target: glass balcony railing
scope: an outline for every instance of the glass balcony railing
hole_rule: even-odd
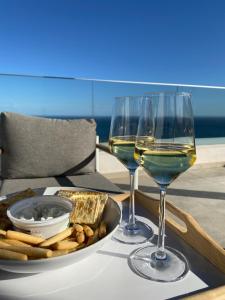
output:
[[[58,118],[70,118],[91,117],[95,119],[97,123],[97,133],[100,137],[101,142],[107,141],[109,133],[110,121],[113,99],[118,96],[134,95],[146,95],[152,92],[163,91],[179,91],[190,92],[192,95],[192,101],[195,119],[195,131],[197,144],[212,144],[225,143],[225,87],[166,84],[161,84],[146,82],[129,82],[70,78],[39,76],[0,74],[0,111],[10,111],[25,114]]]

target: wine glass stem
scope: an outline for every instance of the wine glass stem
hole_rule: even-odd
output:
[[[135,227],[135,207],[134,190],[135,173],[135,171],[129,171],[130,179],[130,194],[129,211],[129,219],[128,226],[131,227]]]
[[[158,237],[157,246],[157,250],[155,255],[157,259],[165,259],[166,257],[166,255],[164,247],[165,228],[165,204],[166,188],[161,186],[160,189],[160,198],[159,217],[159,224]]]

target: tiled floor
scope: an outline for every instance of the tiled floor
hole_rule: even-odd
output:
[[[206,231],[208,233],[224,247],[225,247],[225,167],[221,166],[219,167],[211,166],[206,167],[194,167],[183,174],[172,183],[168,190],[167,199],[178,207],[184,210],[192,215]],[[159,189],[152,179],[141,170],[139,173],[139,189],[151,195],[152,197],[159,198]],[[108,178],[124,190],[129,190],[129,178],[128,174],[122,173],[115,175],[116,174],[107,175]]]

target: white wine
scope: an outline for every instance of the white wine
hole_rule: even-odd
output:
[[[118,136],[110,138],[109,143],[110,149],[112,154],[118,158],[130,171],[134,171],[137,169],[138,165],[134,158],[134,153],[136,136]]]
[[[192,166],[196,159],[196,154],[194,145],[190,145],[162,143],[146,143],[142,145],[140,141],[135,148],[135,158],[139,163],[159,185],[163,186],[167,186],[182,173]]]
[[[143,152],[152,146],[154,142],[154,138],[151,136],[138,136],[136,139],[135,150],[134,154],[134,158],[139,165],[143,165],[142,164],[141,160]]]

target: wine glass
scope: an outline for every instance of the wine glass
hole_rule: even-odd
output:
[[[153,231],[148,225],[136,219],[135,214],[134,186],[135,174],[138,165],[134,158],[134,151],[139,117],[141,97],[124,96],[126,97],[116,97],[113,109],[110,131],[109,144],[112,154],[119,159],[120,162],[128,169],[130,176],[130,191],[129,214],[128,220],[126,220],[123,213],[121,225],[114,236],[114,239],[127,244],[135,244],[142,243],[153,237]]]
[[[187,260],[181,253],[174,249],[169,247],[164,247],[165,223],[165,198],[167,187],[182,173],[192,166],[196,159],[193,116],[191,102],[191,95],[188,93],[163,92],[154,94],[142,100],[142,110],[139,122],[138,130],[135,149],[135,157],[138,162],[160,187],[159,222],[158,239],[156,247],[151,245],[138,249],[131,254],[129,258],[129,263],[132,269],[141,276],[155,281],[166,282],[175,281],[184,277],[189,269]]]

